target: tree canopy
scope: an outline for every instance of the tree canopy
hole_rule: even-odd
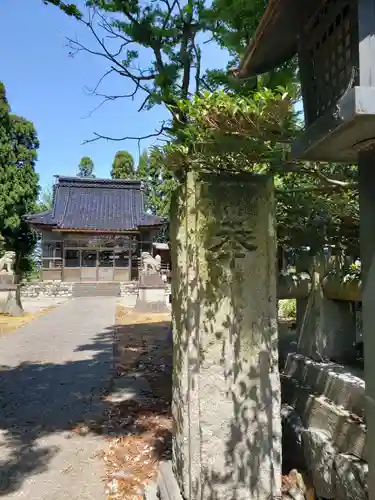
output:
[[[35,211],[38,195],[38,176],[34,169],[36,160],[39,143],[35,129],[32,123],[21,117],[10,113],[10,107],[6,98],[5,86],[0,81],[0,234],[3,240],[4,249],[16,251],[15,271],[19,277],[30,268],[30,256],[36,243],[36,236],[23,219],[24,215]]]
[[[147,110],[157,105],[164,105],[170,114],[171,121],[165,122],[155,131],[150,130],[145,136],[157,136],[179,127],[186,121],[179,108],[178,102],[202,91],[214,91],[221,85],[248,88],[248,82],[235,82],[224,67],[217,69],[204,69],[203,52],[211,45],[223,44],[224,31],[233,30],[229,25],[226,29],[221,21],[221,10],[201,0],[161,0],[154,2],[115,0],[85,0],[83,9],[55,0],[44,0],[44,3],[50,3],[58,6],[67,13],[76,17],[79,23],[83,24],[91,36],[92,44],[85,45],[78,39],[69,39],[71,56],[81,52],[105,59],[109,68],[92,89],[92,93],[101,98],[103,102],[111,102],[121,99],[133,100],[137,96],[142,100],[138,111]],[[106,77],[114,74],[125,79],[133,85],[130,93],[114,95],[105,91]],[[243,3],[242,10],[245,17],[254,17],[254,2],[250,2],[249,8]],[[110,137],[95,131],[93,140]],[[257,17],[263,10],[262,2],[257,1]],[[252,80],[250,87],[255,84]]]
[[[112,179],[133,179],[135,175],[135,169],[133,156],[127,151],[118,151],[116,154],[112,164],[111,175]]]
[[[94,168],[94,164],[91,158],[86,156],[82,157],[78,166],[78,170],[77,175],[80,177],[85,177],[92,178],[96,176],[93,173]]]
[[[292,60],[268,74],[242,81],[236,79],[230,68],[237,65],[249,40],[254,33],[265,7],[264,0],[215,0],[208,2],[201,0],[160,0],[153,2],[114,0],[86,0],[81,10],[57,0],[43,0],[58,6],[86,27],[92,38],[92,44],[86,45],[76,38],[69,41],[71,54],[84,53],[104,59],[109,68],[91,92],[101,98],[103,103],[124,99],[131,101],[137,96],[142,98],[140,112],[161,104],[169,111],[170,119],[163,122],[157,130],[149,130],[144,137],[162,137],[170,143],[152,154],[156,160],[151,160],[151,153],[140,161],[138,174],[147,179],[149,203],[152,211],[167,213],[169,190],[186,168],[213,168],[273,173],[277,189],[278,240],[288,246],[335,244],[354,246],[358,243],[358,230],[357,167],[353,166],[289,162],[289,144],[300,131],[301,125],[294,111],[295,100],[300,96],[296,60]],[[114,95],[105,91],[105,79],[111,73],[132,83],[133,89],[128,94]],[[206,52],[212,43],[228,50],[230,61],[220,67],[204,64]],[[125,136],[113,138],[95,130],[93,140],[103,138],[120,140],[141,138]]]

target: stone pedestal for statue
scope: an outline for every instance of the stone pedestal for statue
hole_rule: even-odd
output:
[[[139,277],[139,287],[158,288],[163,287],[165,290],[165,284],[161,276],[158,272],[145,272],[141,271]]]
[[[159,313],[170,312],[166,304],[166,299],[165,295],[166,291],[166,286],[158,272],[152,272],[144,271],[140,273],[139,280],[139,286],[136,304],[134,311],[142,313]]]
[[[280,385],[278,368],[276,294],[276,256],[273,185],[270,178],[248,174],[238,175],[224,175],[188,173],[185,183],[175,195],[171,212],[172,260],[172,303],[174,356],[173,401],[174,432],[173,439],[173,468],[185,500],[254,500],[266,500],[280,496],[281,478]]]
[[[21,304],[20,295],[20,286],[14,283],[15,279],[14,274],[4,272],[0,272],[0,313],[7,314],[14,316],[21,316],[24,312]]]

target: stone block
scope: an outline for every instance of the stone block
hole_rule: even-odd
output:
[[[238,500],[264,500],[281,495],[281,451],[280,384],[278,368],[275,261],[276,257],[273,186],[269,177],[250,175],[225,175],[188,173],[186,182],[175,196],[172,205],[172,305],[174,348],[173,410],[174,421],[173,466],[184,497],[188,500],[227,500],[234,497]]]
[[[317,361],[335,361],[339,363],[351,362],[355,360],[355,356],[356,330],[355,318],[349,301],[330,300],[324,295],[323,285],[324,277],[327,272],[328,266],[327,260],[323,257],[319,256],[311,263],[309,271],[312,279],[312,289],[308,298],[301,302],[300,306],[297,310],[298,338],[298,352]]]
[[[158,495],[158,491],[157,484],[154,482],[150,482],[144,486],[143,496],[143,500],[160,500],[160,496]]]
[[[312,394],[309,389],[298,385],[294,380],[282,375],[282,398],[283,402],[293,407],[302,420],[303,424],[306,428],[312,427],[320,429],[328,435],[340,452],[354,455],[361,459],[367,460],[368,454],[368,448],[367,429],[363,422],[359,419],[354,419],[350,412],[338,407],[321,395],[317,397]]]
[[[30,283],[22,283],[21,290],[21,296],[26,297],[63,297],[72,296],[72,292],[74,283],[66,283],[59,281],[42,281],[44,282]]]
[[[140,285],[138,292],[137,300],[135,306],[135,311],[145,313],[156,313],[169,312],[169,309],[166,304],[165,295],[165,287],[160,288],[142,287]]]
[[[19,294],[18,285],[2,285],[0,288],[0,313],[7,314],[11,316],[22,316],[24,312],[21,303]]]
[[[326,433],[319,429],[310,428],[304,430],[302,437],[306,462],[308,465],[309,471],[313,480],[316,496],[327,499],[331,499],[335,498],[335,481],[334,460],[338,452],[330,440],[330,436]]]
[[[282,435],[282,450],[283,458],[282,460],[284,473],[286,473],[293,469],[302,470],[306,470],[306,464],[302,440],[302,434],[305,428],[300,418],[295,410],[290,406],[283,404],[281,411]]]
[[[351,455],[345,454],[339,454],[334,458],[335,474],[335,485],[336,483],[335,498],[338,500],[367,500],[368,496],[368,487],[367,483],[368,477],[368,464]]]
[[[3,285],[7,285],[14,284],[15,282],[15,278],[14,274],[4,272],[0,272],[0,286]]]
[[[159,467],[159,471],[157,481],[157,487],[158,499],[163,500],[184,500],[181,494],[178,483],[174,474],[171,462],[167,461],[168,462],[161,462]]]
[[[322,395],[326,397],[335,404],[361,417],[365,417],[365,391],[364,374],[359,370],[354,370],[348,367],[331,362],[319,362],[298,353],[290,353],[287,358],[284,370],[283,375],[290,377],[303,386],[309,388],[314,395]]]
[[[165,289],[165,284],[160,274],[156,272],[155,273],[149,272],[141,272],[139,276],[139,287],[161,288]]]

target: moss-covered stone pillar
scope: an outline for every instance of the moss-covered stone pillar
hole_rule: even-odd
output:
[[[172,301],[174,340],[173,414],[174,421],[173,466],[185,500],[269,499],[280,495],[281,438],[280,413],[280,390],[277,349],[276,286],[276,257],[273,184],[267,176],[201,174],[189,173],[173,201],[171,233],[173,278],[172,287]]]
[[[355,350],[356,334],[355,319],[349,301],[332,300],[324,294],[325,277],[328,272],[328,258],[324,255],[312,257],[308,271],[311,277],[311,292],[306,300],[301,301],[302,306],[299,310],[297,302],[297,310],[299,314],[297,323],[298,345],[297,349],[299,353],[318,361],[335,361],[341,363],[349,363],[355,360]]]

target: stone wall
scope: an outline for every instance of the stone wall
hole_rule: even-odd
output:
[[[41,297],[70,297],[73,293],[73,288],[75,283],[71,283],[58,281],[43,281],[41,282],[26,282],[21,285],[21,296],[24,297],[34,298]],[[138,284],[137,280],[132,282],[124,282],[120,284],[121,294],[120,296],[131,300],[136,299],[138,292]],[[167,305],[169,302],[169,295],[171,292],[171,286],[167,284],[165,292]]]
[[[136,296],[138,292],[138,284],[137,280],[132,282],[125,282],[121,283],[120,287],[121,291],[120,295],[121,297],[125,297],[134,295]]]
[[[41,297],[68,297],[72,296],[72,292],[74,283],[70,283],[57,281],[45,281],[41,282],[33,282],[23,283],[21,286],[21,296],[24,297],[34,298]]]
[[[286,470],[295,468],[308,471],[313,483],[317,497],[344,500],[367,500],[367,489],[369,443],[365,418],[365,386],[362,373],[331,362],[317,362],[303,355],[294,353],[289,355],[281,377],[282,387],[283,464]]]

